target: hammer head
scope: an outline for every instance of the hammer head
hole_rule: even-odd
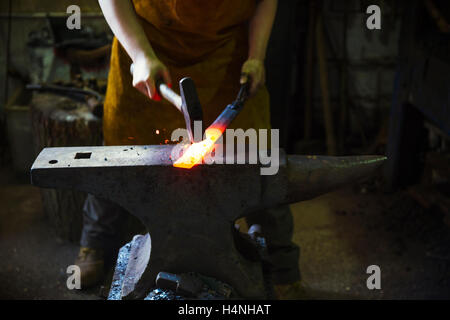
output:
[[[194,137],[193,131],[194,129],[194,121],[203,121],[202,109],[193,80],[188,77],[184,77],[186,78],[181,79],[179,83],[182,102],[181,110],[185,119],[186,124],[186,128],[188,132],[190,141],[193,142],[199,142],[202,140],[202,136],[198,137]]]

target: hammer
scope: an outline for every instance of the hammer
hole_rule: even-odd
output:
[[[194,137],[194,121],[203,121],[202,108],[198,96],[195,85],[192,79],[187,76],[179,81],[180,92],[181,96],[176,93],[166,84],[160,79],[156,79],[156,88],[159,94],[162,96],[173,105],[182,113],[184,117],[189,138],[191,143],[202,141],[202,136],[198,137]],[[131,74],[133,74],[134,64],[131,64],[130,69]]]

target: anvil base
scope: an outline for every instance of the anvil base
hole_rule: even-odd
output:
[[[229,285],[217,279],[191,272],[187,273],[189,277],[193,277],[202,283],[202,288],[193,294],[192,291],[187,295],[171,288],[155,286],[143,300],[186,300],[184,299],[215,300],[234,299],[239,298],[236,291]],[[127,281],[126,276],[131,273],[128,269],[132,248],[136,249],[137,245],[145,235],[136,235],[133,240],[123,246],[119,251],[117,258],[115,269],[107,300],[122,300],[122,290],[123,286]],[[273,288],[271,282],[266,280],[265,283],[267,297],[271,297]],[[263,247],[258,246],[259,250],[265,250]]]

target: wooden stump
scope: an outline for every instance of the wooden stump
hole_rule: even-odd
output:
[[[47,93],[34,93],[31,103],[31,108],[33,131],[33,144],[37,156],[42,149],[46,147],[94,146],[102,145],[102,121],[90,112],[87,105],[73,100],[69,98]],[[54,228],[59,238],[75,242],[79,241],[82,225],[82,208],[87,194],[77,191],[53,189],[40,189],[45,213],[49,221]]]

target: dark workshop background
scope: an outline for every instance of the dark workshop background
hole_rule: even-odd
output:
[[[307,285],[314,289],[311,296],[325,298],[449,298],[449,195],[448,191],[449,167],[448,137],[450,133],[450,61],[448,22],[450,18],[448,1],[328,0],[278,0],[279,7],[267,54],[267,84],[271,98],[272,126],[280,129],[280,144],[288,153],[349,155],[358,154],[389,154],[391,163],[370,183],[336,193],[306,205],[292,207],[293,211],[303,211],[296,220],[296,234],[293,239],[302,246],[302,270]],[[95,0],[86,0],[2,0],[0,7],[0,202],[0,253],[0,268],[0,298],[97,298],[105,294],[95,291],[79,294],[64,290],[64,265],[70,264],[77,252],[76,242],[82,215],[60,218],[46,209],[52,200],[29,184],[29,169],[41,145],[36,146],[37,128],[33,129],[30,113],[31,95],[23,86],[30,83],[71,83],[77,71],[86,82],[92,79],[104,84],[108,71],[107,62],[94,67],[73,66],[58,50],[67,37],[58,25],[67,18],[66,8],[73,3],[82,9],[82,32],[76,34],[89,40],[111,41],[112,35]],[[357,266],[385,262],[385,284],[383,292],[369,292],[364,288],[365,271]],[[378,4],[382,11],[382,30],[366,29],[366,7]],[[80,211],[80,195],[57,195],[78,204],[72,211]],[[447,27],[434,15],[429,3],[446,19]],[[58,265],[56,280],[52,267]],[[72,202],[60,205],[67,209]],[[379,240],[379,247],[370,247]]]
[[[351,152],[350,147],[369,147],[389,111],[393,89],[402,8],[401,1],[383,1],[383,32],[371,31],[365,28],[366,1],[325,1],[323,7],[323,43],[328,69],[328,87],[331,107],[335,116],[334,129],[342,154]],[[281,129],[281,145],[291,152],[306,152],[312,147],[315,152],[324,152],[323,138],[324,134],[320,79],[317,57],[315,33],[312,40],[312,58],[307,62],[313,66],[313,72],[309,79],[312,83],[310,102],[311,112],[307,142],[303,139],[305,135],[305,85],[307,53],[309,5],[307,1],[279,1],[279,8],[267,55],[267,83],[271,96],[273,127]],[[0,95],[2,118],[4,123],[7,97],[11,99],[25,76],[33,82],[43,82],[50,83],[56,80],[69,80],[69,64],[59,57],[55,57],[53,48],[43,41],[58,42],[49,35],[45,35],[52,23],[45,16],[46,12],[59,12],[59,16],[66,17],[65,10],[73,1],[23,1],[12,1],[12,20],[7,20],[8,0],[1,3],[1,37],[5,50],[1,50],[0,83]],[[109,32],[96,1],[77,1],[82,9],[82,27],[95,34]],[[4,133],[1,145],[3,162],[7,156],[6,145],[16,143]],[[104,69],[96,73],[82,71],[84,78],[95,76],[105,78],[108,70]],[[29,39],[33,37],[38,39],[38,43],[31,46]],[[55,21],[58,14],[50,15]]]

